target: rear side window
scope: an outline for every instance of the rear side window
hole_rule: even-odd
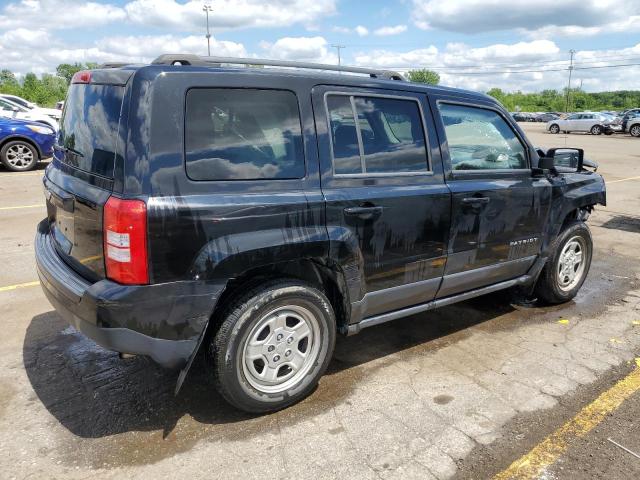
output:
[[[484,170],[507,169],[524,169],[528,168],[525,148],[507,122],[497,112],[487,109],[467,106],[439,103],[439,109],[444,125],[453,170]]]
[[[91,173],[111,178],[113,174],[118,131],[123,99],[124,87],[111,85],[95,85],[73,84],[69,89],[59,133],[58,142],[65,149],[62,161],[72,166]]]
[[[395,98],[337,95],[327,95],[327,105],[332,143],[335,174],[352,174],[426,172],[428,167],[426,144],[420,109],[417,100]]]
[[[297,100],[294,92],[274,90],[207,88],[188,90],[186,104],[185,136],[186,166],[189,177],[195,180],[244,180],[267,179],[291,179],[304,177],[305,169],[300,119]]]

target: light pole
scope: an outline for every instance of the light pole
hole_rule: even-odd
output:
[[[337,44],[332,44],[331,47],[336,48],[337,52],[338,60],[338,66],[342,65],[341,64],[341,49],[346,48],[346,46]]]
[[[569,103],[571,84],[571,80],[573,68],[573,60],[574,54],[577,52],[573,49],[569,50],[570,56],[570,65],[568,69],[569,70],[568,85],[567,90],[566,101],[565,112],[568,112],[569,107]]]
[[[207,31],[206,36],[207,42],[208,56],[211,56],[210,49],[210,40],[211,36],[209,28],[209,13],[213,10],[211,6],[207,4],[203,6],[203,11],[205,12],[206,16],[206,25]]]

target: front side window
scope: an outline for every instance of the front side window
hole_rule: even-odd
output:
[[[333,149],[334,169],[336,174],[352,174],[426,172],[428,167],[426,144],[420,110],[417,101],[394,98],[338,95],[328,95],[327,102]]]
[[[484,170],[507,169],[524,169],[528,168],[525,148],[506,121],[497,112],[481,108],[441,103],[439,109],[444,125],[453,170]]]
[[[297,100],[294,92],[274,90],[207,88],[188,90],[186,102],[185,136],[186,166],[189,177],[195,180],[242,180],[303,178],[305,174],[305,169],[300,119]]]

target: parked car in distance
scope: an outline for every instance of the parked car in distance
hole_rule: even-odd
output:
[[[40,112],[31,110],[5,98],[0,98],[0,116],[3,117],[14,118],[42,123],[50,127],[56,131],[58,130],[58,122],[50,116]]]
[[[570,114],[566,119],[557,119],[549,121],[547,125],[547,130],[551,133],[556,134],[562,131],[563,133],[578,132],[588,132],[594,135],[599,135],[603,133],[608,134],[614,133],[615,128],[612,124],[613,118],[598,113],[586,112]]]
[[[36,122],[0,117],[0,162],[8,169],[12,171],[25,171],[33,169],[37,165],[38,161],[52,156],[56,135],[52,128]]]
[[[3,98],[22,106],[30,110],[34,113],[41,113],[49,116],[53,118],[57,121],[61,118],[61,113],[59,110],[52,108],[47,108],[41,107],[18,96],[7,94],[0,94],[0,98]]]
[[[640,111],[633,111],[624,115],[621,124],[621,129],[623,133],[628,133],[632,136],[636,137],[640,137]]]
[[[228,402],[248,412],[274,411],[295,403],[312,392],[331,359],[337,332],[346,335],[395,319],[516,286],[550,305],[565,302],[575,297],[587,275],[594,249],[586,220],[595,205],[606,203],[604,179],[583,167],[583,151],[569,148],[538,152],[501,104],[486,94],[409,82],[393,71],[257,59],[163,55],[150,64],[78,72],[71,82],[54,156],[43,177],[47,215],[37,227],[35,243],[36,264],[43,291],[61,316],[98,344],[121,353],[147,355],[163,366],[182,368],[176,388],[180,387],[201,345],[205,351],[214,385]],[[90,106],[101,104],[103,115],[90,115]],[[259,69],[218,65],[265,65]]]
[[[533,114],[524,112],[516,112],[511,114],[513,118],[516,122],[534,122],[535,118]]]
[[[539,122],[548,122],[554,120],[556,120],[560,118],[557,114],[553,113],[544,113],[539,115],[536,119]]]

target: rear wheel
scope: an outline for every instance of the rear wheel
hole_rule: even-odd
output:
[[[560,129],[558,125],[556,124],[552,124],[549,129],[550,133],[554,134],[558,134],[560,131]]]
[[[308,395],[314,388],[329,363],[335,343],[336,325],[334,313],[328,300],[322,292],[310,286],[292,280],[280,280],[266,283],[250,291],[232,303],[223,315],[222,324],[210,345],[210,357],[213,363],[215,384],[218,390],[229,403],[244,411],[258,413],[278,410],[297,402]]]
[[[557,304],[566,302],[575,297],[585,280],[590,267],[593,246],[590,231],[584,222],[575,221],[565,227],[556,239],[551,249],[553,253],[548,260],[536,284],[535,291],[538,298],[550,304]]]
[[[593,126],[592,126],[590,131],[592,135],[598,135],[602,134],[603,129],[602,128],[600,125],[595,125]]]
[[[634,137],[640,137],[640,124],[636,124],[631,127],[629,131],[630,135]]]
[[[36,165],[38,161],[38,154],[35,148],[30,144],[22,140],[13,140],[4,145],[0,151],[0,160],[5,167],[12,171],[25,171],[33,169]]]

